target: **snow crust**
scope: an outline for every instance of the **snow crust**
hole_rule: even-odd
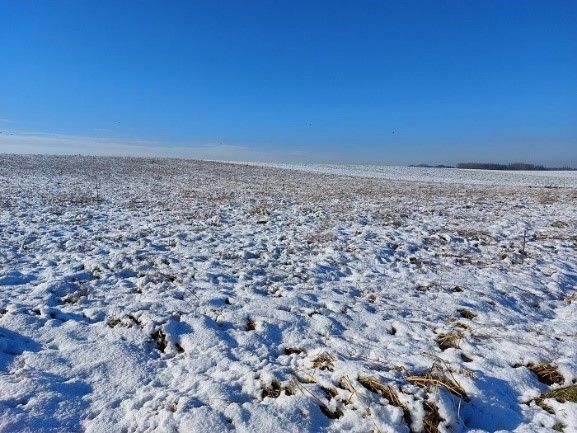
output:
[[[514,186],[557,187],[577,188],[577,171],[508,171],[492,170],[445,168],[374,165],[350,164],[298,164],[255,162],[248,161],[241,164],[269,167],[281,168],[320,173],[395,180],[441,183],[453,183],[501,186],[507,185]]]
[[[437,427],[440,432],[550,431],[559,422],[566,432],[577,431],[577,403],[546,400],[553,414],[536,403],[538,395],[577,380],[577,189],[478,184],[460,170],[461,182],[431,183],[356,177],[265,167],[188,160],[0,155],[0,431],[5,432],[416,432],[422,430],[428,408],[435,407],[441,420]],[[433,364],[462,387],[469,400],[459,398],[443,386],[420,387],[406,378],[425,373]],[[546,385],[528,367],[537,363],[554,364],[562,376],[562,383]],[[360,384],[360,376],[371,376],[396,391],[401,406]],[[452,332],[460,336],[452,347],[442,349],[438,338]]]

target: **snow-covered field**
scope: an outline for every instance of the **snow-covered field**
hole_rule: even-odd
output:
[[[577,189],[486,185],[464,182],[430,183],[344,176],[264,167],[183,160],[20,156],[0,155],[0,432],[354,432],[577,431],[577,272]]]
[[[577,171],[497,171],[493,170],[421,167],[370,165],[307,164],[266,163],[256,162],[246,162],[242,164],[289,169],[319,173],[345,175],[394,180],[415,181],[422,181],[432,183],[455,183],[502,186],[561,187],[577,188]]]

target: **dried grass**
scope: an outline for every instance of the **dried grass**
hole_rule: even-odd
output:
[[[572,385],[564,387],[555,389],[542,394],[537,400],[542,400],[550,398],[555,400],[561,403],[570,402],[577,403],[577,385]]]
[[[346,390],[350,392],[350,394],[348,398],[344,402],[345,406],[346,405],[350,403],[352,399],[357,393],[356,389],[348,376],[342,376],[339,381],[339,387]]]
[[[294,347],[287,347],[284,349],[284,353],[285,355],[300,354],[304,352],[304,350],[300,348]]]
[[[469,401],[469,397],[464,389],[455,379],[450,372],[444,370],[438,364],[434,363],[428,370],[421,374],[415,375],[410,375],[406,376],[407,381],[419,387],[428,389],[442,387],[456,396],[466,401]]]
[[[247,318],[246,327],[245,326],[246,331],[252,331],[256,330],[256,323],[251,317]]]
[[[281,382],[275,379],[271,380],[271,384],[263,388],[261,394],[262,398],[268,397],[271,398],[278,398],[280,395],[283,388]]]
[[[297,384],[296,386],[296,381],[293,377],[283,388],[285,392],[286,395],[289,396],[294,395],[296,392]]]
[[[296,386],[295,380],[291,379],[285,386],[277,379],[273,379],[270,384],[262,388],[261,396],[264,400],[265,397],[274,398],[278,398],[284,390],[285,396],[291,396],[295,394],[296,390]]]
[[[301,381],[298,376],[294,375],[293,378],[292,384],[294,384],[294,390],[299,389],[305,394],[310,395],[317,403],[322,413],[326,416],[331,419],[337,419],[343,416],[343,411],[337,406],[333,411],[329,406],[313,393],[300,383]],[[333,388],[326,387],[319,385],[323,391],[327,400],[331,400],[338,395],[338,391]],[[309,381],[304,383],[310,383]]]
[[[390,405],[398,407],[402,409],[404,418],[410,429],[412,420],[410,412],[406,406],[401,401],[395,389],[388,385],[382,383],[375,377],[366,375],[364,376],[359,376],[357,379],[366,389],[379,395],[387,400]]]
[[[160,351],[160,352],[164,352],[167,346],[166,334],[164,333],[162,329],[158,329],[151,334],[151,338],[152,338],[155,344],[156,349]]]
[[[472,320],[477,317],[477,314],[468,309],[460,308],[462,309],[457,309],[457,311],[461,317],[467,319]]]
[[[540,363],[535,364],[530,364],[527,366],[537,377],[539,381],[548,385],[557,384],[561,384],[564,382],[564,378],[561,374],[556,366],[552,364]]]
[[[456,331],[452,331],[447,333],[441,334],[437,337],[436,341],[440,349],[444,351],[450,348],[454,348],[456,349],[460,348],[460,342],[463,336],[462,332]]]
[[[117,325],[121,323],[121,319],[115,316],[110,316],[107,320],[107,324],[110,328],[114,328]]]
[[[334,398],[338,395],[338,391],[334,388],[332,387],[322,386],[323,385],[320,386],[323,391],[324,394],[327,399],[330,400]]]
[[[359,376],[357,379],[360,384],[370,391],[375,393],[383,397],[388,400],[391,405],[399,407],[404,407],[400,400],[396,392],[393,388],[388,385],[381,383],[376,377],[372,376],[364,375],[366,376]]]
[[[423,404],[425,415],[423,419],[423,433],[439,433],[438,427],[440,423],[444,421],[440,416],[437,407],[433,403],[425,401]]]
[[[566,228],[570,225],[569,224],[563,221],[556,221],[551,224],[552,227],[562,229]]]
[[[349,377],[347,376],[342,376],[339,381],[339,387],[348,391],[352,393],[356,392],[356,390],[353,385]]]
[[[323,370],[334,371],[334,363],[335,359],[333,355],[325,351],[316,356],[312,361],[312,366],[317,369]]]

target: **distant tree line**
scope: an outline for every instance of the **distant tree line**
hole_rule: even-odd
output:
[[[417,164],[415,165],[410,165],[409,167],[429,168],[454,168],[454,166],[441,164],[436,165],[424,164]]]
[[[466,162],[468,163],[460,163],[456,165],[457,168],[464,169],[474,169],[497,170],[529,171],[557,171],[576,170],[570,167],[561,167],[549,168],[542,165],[531,164],[527,163],[512,163],[508,164],[486,163]]]
[[[573,171],[577,170],[576,168],[566,166],[560,167],[547,167],[540,165],[525,163],[497,164],[499,163],[484,163],[468,162],[466,163],[459,163],[455,166],[440,164],[436,165],[428,164],[418,164],[410,165],[409,167],[432,168],[448,168],[471,169],[498,170],[527,171]]]

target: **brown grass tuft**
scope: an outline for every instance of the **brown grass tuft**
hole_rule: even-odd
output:
[[[380,395],[388,400],[391,405],[399,407],[404,407],[400,401],[396,392],[393,388],[388,385],[381,383],[376,377],[372,376],[364,375],[366,376],[359,376],[357,379],[364,387],[370,391]]]
[[[457,311],[461,317],[467,319],[472,320],[477,317],[477,314],[468,309],[460,308],[462,309],[457,309]]]
[[[261,394],[262,398],[268,397],[271,398],[277,398],[279,397],[282,390],[282,386],[281,382],[275,379],[273,379],[270,385],[263,388]]]
[[[296,388],[297,386],[294,380],[295,379],[291,379],[284,387],[285,394],[288,396],[291,396],[295,394],[296,392]]]
[[[256,330],[256,323],[251,317],[247,318],[246,327],[246,331],[252,331]]]
[[[569,224],[563,221],[556,221],[551,224],[552,227],[561,229],[566,228],[570,225]]]
[[[356,392],[356,391],[350,380],[351,379],[347,376],[342,376],[339,381],[339,387],[348,391],[352,393]]]
[[[312,364],[314,368],[322,370],[334,371],[334,363],[335,359],[333,355],[325,351],[321,353],[312,360]]]
[[[321,386],[323,385],[320,386],[325,396],[328,400],[330,400],[334,398],[338,395],[338,392],[335,388],[331,387]]]
[[[537,377],[539,381],[548,385],[557,384],[561,384],[564,382],[564,378],[561,374],[556,366],[552,364],[538,363],[536,364],[530,364],[527,366]]]
[[[439,433],[438,425],[444,420],[440,416],[437,407],[433,403],[425,401],[423,404],[425,412],[425,415],[423,419],[423,433]]]
[[[284,349],[284,353],[285,355],[300,354],[304,352],[304,350],[300,348],[294,347],[287,347],[285,348]]]
[[[274,398],[278,398],[281,394],[283,390],[286,396],[291,396],[295,394],[297,385],[293,380],[289,381],[285,386],[277,379],[273,379],[269,385],[262,388],[261,396],[264,400],[265,397]]]
[[[422,374],[416,375],[410,375],[406,376],[407,381],[422,388],[438,388],[439,385],[458,397],[466,401],[469,401],[469,397],[464,389],[454,378],[450,373],[448,375],[438,364],[434,364]]]
[[[437,337],[436,341],[440,349],[444,351],[449,348],[453,348],[457,349],[460,348],[460,341],[464,335],[458,331],[452,331],[447,333],[441,334]]]
[[[554,389],[543,394],[536,400],[542,400],[550,398],[556,400],[561,403],[570,402],[577,403],[577,385],[570,385],[570,386]]]
[[[343,389],[347,390],[350,394],[348,398],[344,402],[345,405],[349,404],[354,396],[356,395],[356,390],[348,376],[342,376],[339,381],[339,382],[338,386]]]
[[[398,407],[402,409],[405,420],[410,429],[411,423],[411,415],[407,407],[400,400],[396,391],[391,386],[381,383],[376,377],[367,375],[365,376],[359,376],[357,379],[361,385],[370,391],[375,393],[386,399],[390,405]]]
[[[167,346],[166,335],[163,331],[162,329],[158,329],[151,334],[151,337],[155,343],[155,348],[161,352],[164,352]]]

